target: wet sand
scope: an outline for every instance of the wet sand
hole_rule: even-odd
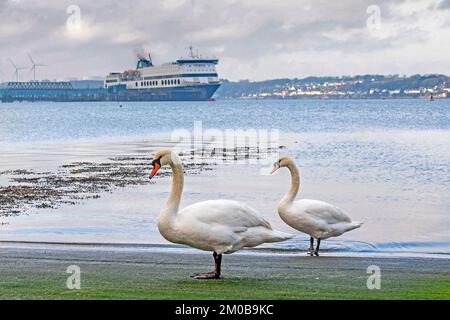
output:
[[[246,252],[223,256],[223,278],[219,280],[205,281],[193,280],[188,276],[196,272],[210,271],[212,259],[209,254],[198,251],[188,252],[171,247],[137,249],[128,247],[116,247],[47,245],[41,248],[28,248],[23,245],[1,244],[0,252],[0,299],[209,299],[450,299],[450,272],[447,259],[420,258],[384,258],[323,256],[319,257],[306,257],[304,253],[296,255],[270,254],[253,254]],[[66,288],[66,281],[69,276],[66,271],[69,265],[78,265],[81,270],[81,290],[70,290]],[[371,290],[367,289],[367,268],[371,265],[379,266],[381,271],[381,290]]]
[[[174,147],[172,142],[162,139],[132,139],[125,140],[87,141],[75,144],[61,143],[31,146],[20,150],[4,148],[5,153],[0,158],[1,171],[0,178],[0,241],[111,243],[167,244],[156,228],[156,218],[170,190],[171,177],[167,169],[161,170],[154,180],[148,179],[152,151],[162,148]],[[419,201],[413,206],[404,207],[404,203],[413,196],[418,197],[414,189],[401,194],[393,193],[389,200],[376,195],[385,194],[389,184],[374,182],[369,190],[365,184],[349,180],[346,176],[337,176],[333,172],[338,169],[321,164],[316,168],[312,160],[303,160],[303,154],[299,164],[302,171],[302,188],[298,198],[320,199],[334,204],[347,210],[354,220],[366,222],[363,227],[337,238],[324,241],[321,249],[327,252],[351,255],[358,254],[381,254],[418,256],[449,257],[447,218],[435,213],[442,211],[442,204],[438,202]],[[223,162],[223,149],[214,153],[217,162],[210,156],[191,159],[188,148],[183,158],[186,177],[182,203],[183,207],[199,201],[222,198],[243,201],[258,210],[276,229],[297,235],[295,239],[285,242],[268,245],[273,249],[292,252],[305,250],[309,244],[308,236],[300,233],[283,223],[276,212],[276,206],[286,191],[290,180],[288,170],[269,176],[271,161],[266,158],[253,165],[249,160],[268,154],[258,154],[251,150],[231,150],[231,161]],[[298,148],[296,136],[291,139],[283,139],[281,148],[273,151],[285,154],[294,154]],[[236,163],[233,155],[245,159],[244,163]],[[360,177],[358,172],[351,177]]]

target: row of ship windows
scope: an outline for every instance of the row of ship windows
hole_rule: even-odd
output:
[[[192,69],[188,68],[187,71],[190,72],[213,72],[216,71],[212,68],[206,69],[202,69],[196,68],[198,69]]]
[[[168,85],[172,85],[181,84],[181,83],[180,79],[175,79],[173,80],[161,80],[161,82],[160,84],[158,80],[150,81],[141,81],[140,83],[138,82],[135,83],[136,87],[142,86],[140,87],[149,86]]]

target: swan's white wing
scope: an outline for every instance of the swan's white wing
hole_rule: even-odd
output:
[[[351,222],[351,218],[341,209],[335,206],[325,202],[317,200],[302,199],[293,203],[291,208],[292,212],[297,212],[308,215],[315,220],[321,220],[325,223],[329,225],[345,222]]]
[[[184,208],[178,213],[179,217],[183,219],[194,220],[207,224],[217,224],[233,228],[247,229],[253,227],[264,227],[272,230],[270,223],[261,216],[257,211],[245,204],[240,202],[229,200],[210,200],[208,201],[199,202]]]
[[[252,208],[242,203],[228,200],[211,200],[193,204],[181,210],[177,215],[172,242],[183,243],[199,249],[221,253],[230,253],[238,250],[244,247],[253,247],[266,242],[275,242],[287,240],[293,236],[272,229],[268,221],[263,218]]]

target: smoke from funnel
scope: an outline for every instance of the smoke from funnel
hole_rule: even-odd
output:
[[[145,45],[140,45],[139,47],[135,47],[134,50],[135,57],[137,57],[138,59],[142,59],[149,60],[151,63],[151,58],[150,51],[149,47]]]

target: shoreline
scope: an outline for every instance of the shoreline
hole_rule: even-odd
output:
[[[122,243],[156,244],[165,243],[155,225],[156,218],[170,187],[170,172],[164,172],[154,181],[147,180],[151,151],[157,148],[170,146],[167,139],[142,139],[106,143],[92,140],[80,145],[68,145],[64,148],[37,146],[39,152],[23,155],[23,161],[39,158],[38,165],[34,172],[20,172],[15,183],[22,184],[23,189],[33,184],[45,192],[37,194],[38,203],[44,207],[13,217],[0,217],[0,241],[69,242],[100,243],[105,242]],[[352,170],[339,171],[339,161],[329,161],[329,148],[347,144],[352,134],[331,135],[327,133],[319,132],[302,135],[284,134],[281,152],[295,156],[302,150],[300,163],[303,175],[302,189],[300,197],[324,200],[348,210],[354,220],[368,221],[366,227],[332,241],[327,239],[322,248],[325,254],[377,257],[384,256],[442,257],[448,259],[450,244],[445,228],[445,220],[440,218],[428,219],[421,212],[440,212],[440,198],[427,196],[435,189],[427,189],[417,198],[415,189],[404,190],[402,185],[395,185],[391,182],[377,181],[377,171],[361,172],[366,163],[347,164]],[[183,198],[183,206],[208,199],[227,198],[242,201],[254,207],[277,229],[299,235],[293,241],[266,248],[261,247],[245,253],[301,255],[307,246],[306,236],[298,233],[281,221],[276,211],[276,206],[286,190],[289,180],[287,171],[271,176],[262,174],[260,169],[270,170],[270,163],[266,165],[231,165],[200,160],[192,162],[186,153],[186,186]],[[408,147],[418,136],[407,137],[403,132],[396,131],[394,136],[382,135],[382,143],[405,142]],[[412,199],[422,200],[416,206],[406,209],[398,199]],[[370,134],[358,134],[358,143],[374,143]],[[58,210],[46,208],[54,204],[46,195],[47,190],[53,190]],[[403,218],[415,214],[414,224]],[[24,200],[32,205],[33,199],[25,195]],[[446,137],[438,133],[439,144]],[[49,164],[55,165],[55,170],[46,169]],[[396,193],[386,194],[388,186]],[[67,195],[76,199],[60,197],[70,191]],[[311,145],[318,145],[317,149],[311,149]],[[396,223],[379,223],[385,220]],[[249,153],[250,158],[254,158],[255,154]],[[365,191],[367,184],[371,188]]]
[[[102,251],[106,250],[119,252],[124,250],[145,252],[149,253],[158,252],[165,252],[175,254],[208,254],[203,251],[183,245],[169,243],[117,242],[68,242],[44,241],[0,240],[0,249],[41,250],[73,250]],[[432,259],[450,259],[450,254],[446,252],[416,252],[396,250],[388,251],[372,251],[366,250],[354,251],[338,249],[333,249],[325,247],[322,252],[322,256],[358,258],[391,258]],[[265,244],[252,248],[244,248],[232,255],[249,255],[286,257],[293,256],[307,256],[307,250],[308,240],[298,241],[288,247],[273,246],[273,244]],[[340,243],[340,241],[333,240],[330,242],[336,242]],[[294,247],[301,242],[304,247],[300,245]],[[343,240],[344,243],[350,240]],[[339,244],[330,244],[339,246]]]

